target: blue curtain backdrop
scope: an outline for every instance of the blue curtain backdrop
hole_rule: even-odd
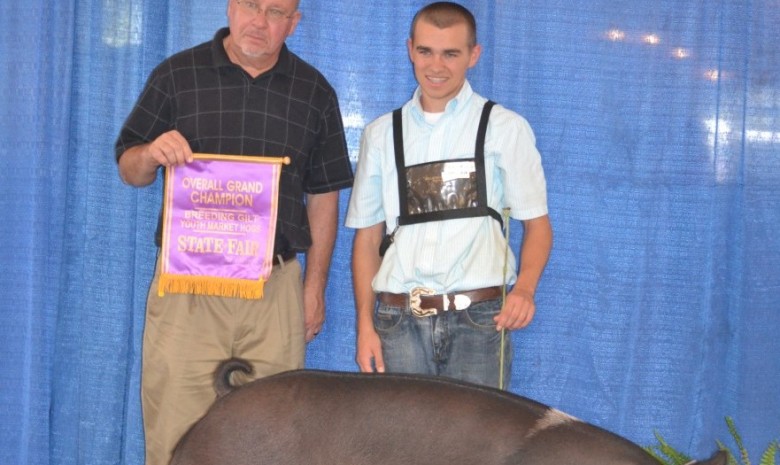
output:
[[[538,314],[531,327],[513,335],[517,348],[511,390],[547,403],[646,445],[654,444],[656,431],[678,448],[697,456],[710,455],[718,438],[731,445],[724,417],[733,417],[755,461],[771,439],[780,437],[780,122],[780,3],[775,0],[496,0],[463,2],[476,13],[485,52],[469,78],[477,90],[526,116],[535,130],[547,175],[556,246],[538,292]],[[225,23],[226,0],[34,0],[1,2],[0,11],[0,261],[0,464],[143,464],[139,392],[140,349],[145,299],[155,256],[152,237],[160,202],[160,185],[137,190],[120,183],[113,157],[113,140],[152,67],[171,53],[207,40]],[[364,124],[408,100],[415,86],[404,43],[411,17],[424,1],[302,0],[303,21],[289,46],[324,72],[339,93],[353,161]],[[354,371],[354,313],[349,266],[352,231],[340,228],[328,293],[328,317],[324,333],[309,347],[308,367]],[[512,223],[513,244],[519,244],[522,226]],[[342,194],[342,223],[348,194]]]

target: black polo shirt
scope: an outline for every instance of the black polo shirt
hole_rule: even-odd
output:
[[[254,78],[229,60],[222,41],[230,32],[226,27],[217,32],[213,40],[176,54],[162,62],[151,74],[142,93],[121,130],[115,146],[117,160],[130,147],[152,141],[164,132],[176,129],[187,139],[194,153],[290,157],[292,164],[282,166],[275,252],[280,253],[287,250],[304,251],[311,245],[311,236],[304,201],[304,193],[326,193],[351,186],[353,177],[336,93],[321,73],[283,46],[278,62],[272,69]],[[160,243],[159,225],[156,243]]]

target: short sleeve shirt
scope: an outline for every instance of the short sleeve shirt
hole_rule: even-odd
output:
[[[288,250],[305,251],[311,244],[310,230],[304,202],[304,194],[326,193],[351,186],[353,177],[336,93],[321,73],[283,46],[277,64],[270,70],[254,78],[229,60],[222,41],[230,33],[227,28],[219,30],[213,40],[176,54],[161,63],[151,74],[142,93],[120,132],[116,145],[116,159],[130,147],[151,141],[165,132],[176,129],[187,139],[194,153],[281,157],[290,156],[291,164],[283,167],[281,176],[276,245],[276,253]]]
[[[385,255],[372,285],[376,292],[405,293],[417,286],[429,287],[438,293],[460,291],[513,283],[516,278],[516,261],[513,252],[509,251],[500,224],[490,216],[476,218],[454,219],[401,226],[396,233],[394,242]],[[540,157],[531,127],[523,117],[497,104],[491,112],[485,142],[485,159],[488,205],[500,213],[507,207],[511,217],[521,221],[547,215],[546,183]],[[486,99],[473,92],[467,81],[457,96],[449,102],[443,115],[433,124],[427,123],[419,102],[420,90],[402,107],[405,160],[406,166],[441,160],[473,158],[479,119]],[[355,181],[350,200],[345,226],[353,228],[364,228],[386,221],[388,233],[395,228],[399,214],[397,175],[394,156],[392,114],[386,114],[369,124],[363,132]]]

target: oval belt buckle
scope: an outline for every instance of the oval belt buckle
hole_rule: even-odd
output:
[[[421,309],[421,296],[427,296],[434,295],[435,291],[432,289],[424,287],[415,287],[409,291],[409,303],[412,313],[415,317],[426,317],[438,314],[436,308]]]

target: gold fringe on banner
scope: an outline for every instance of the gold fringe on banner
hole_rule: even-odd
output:
[[[158,286],[158,294],[161,298],[166,292],[229,297],[248,299],[262,299],[265,280],[261,279],[257,281],[216,277],[161,274]]]
[[[158,287],[158,295],[162,298],[166,293],[177,294],[191,294],[249,299],[263,299],[264,284],[270,274],[278,201],[280,167],[273,167],[273,181],[268,192],[270,196],[268,208],[270,215],[264,253],[266,262],[248,264],[250,270],[258,272],[241,274],[250,279],[230,278],[207,275],[214,270],[204,270],[199,260],[193,260],[193,266],[174,270],[180,273],[188,273],[194,268],[193,274],[171,274],[170,255],[175,249],[175,240],[171,239],[176,178],[179,171],[174,166],[166,170],[163,209],[163,232],[161,252],[161,271]],[[289,157],[273,157],[222,155],[196,153],[192,155],[196,160],[208,162],[234,162],[279,165],[291,163]],[[251,279],[254,275],[258,276],[257,280]],[[186,171],[187,166],[178,168]]]

